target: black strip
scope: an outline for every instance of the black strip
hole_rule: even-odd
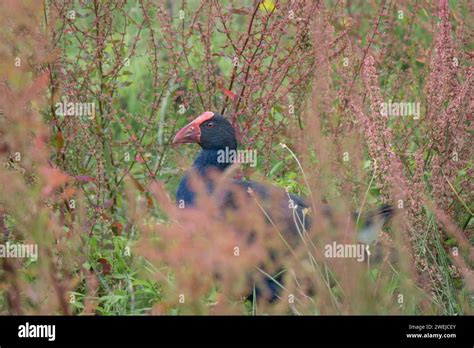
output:
[[[344,344],[348,345],[367,344],[407,344],[419,346],[435,346],[440,345],[473,347],[474,338],[474,321],[472,316],[422,316],[314,316],[295,317],[273,316],[244,317],[234,316],[217,316],[201,317],[187,316],[97,317],[24,316],[0,316],[0,348],[32,345],[36,346],[73,344],[80,345],[117,345],[124,344],[134,346],[148,344],[162,345],[167,344],[227,344],[231,343],[248,344],[284,344],[290,346],[303,343],[320,344]],[[51,342],[46,338],[18,338],[20,325],[28,323],[37,325],[55,325],[55,340]],[[407,338],[407,334],[456,334],[455,338],[435,338],[431,337],[417,338]]]

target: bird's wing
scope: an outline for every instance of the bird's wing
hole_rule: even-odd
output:
[[[307,230],[308,232],[314,222],[314,213],[307,214],[307,208],[312,207],[306,200],[301,197],[274,186],[262,184],[254,181],[244,180],[233,180],[230,190],[228,186],[221,200],[223,207],[236,209],[238,205],[233,191],[238,190],[246,191],[257,202],[259,206],[273,223],[277,224],[282,228],[282,232],[291,239],[299,236]],[[359,218],[360,222],[359,228],[357,234],[357,239],[361,242],[368,244],[376,240],[378,235],[381,230],[383,225],[393,216],[394,210],[390,205],[385,205],[377,209],[363,214],[359,217],[359,213],[355,211],[352,215],[354,222]],[[330,206],[323,204],[318,204],[316,208],[323,217],[327,219],[329,223],[335,223],[336,216]]]

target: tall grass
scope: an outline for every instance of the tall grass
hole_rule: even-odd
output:
[[[38,261],[0,257],[0,313],[9,314],[328,314],[472,314],[472,169],[471,121],[473,72],[469,36],[470,1],[336,1],[207,1],[160,2],[146,1],[67,1],[32,2],[3,1],[0,6],[6,20],[1,25],[0,157],[0,215],[1,242],[39,245]],[[306,231],[295,215],[300,237],[293,239],[273,217],[274,204],[236,193],[239,203],[234,212],[222,213],[217,199],[207,196],[199,180],[193,180],[199,195],[198,210],[183,210],[176,206],[173,198],[179,180],[197,152],[195,147],[170,148],[169,144],[176,131],[191,118],[207,110],[223,113],[234,123],[242,148],[258,150],[258,168],[242,167],[215,178],[223,190],[234,175],[266,181],[309,198],[308,217],[318,222]],[[325,257],[323,248],[330,243],[357,243],[356,228],[365,212],[383,203],[392,203],[397,215],[371,248],[370,262]],[[66,116],[57,111],[59,102],[94,103],[94,115]],[[278,302],[249,296],[255,290],[264,288],[263,276],[272,277],[282,290]],[[389,103],[420,103],[420,116],[381,113],[382,105]],[[328,219],[318,208],[323,201],[334,206],[334,216]],[[356,220],[350,212],[362,212]],[[274,198],[286,197],[284,190]]]

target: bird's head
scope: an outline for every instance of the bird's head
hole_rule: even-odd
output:
[[[237,142],[235,130],[229,120],[223,116],[209,111],[206,111],[191,122],[179,130],[173,140],[172,144],[197,143],[205,150],[218,150],[227,148],[232,149],[237,149]]]

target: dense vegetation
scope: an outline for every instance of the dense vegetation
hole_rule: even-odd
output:
[[[252,1],[49,1],[2,1],[0,88],[0,179],[0,243],[38,245],[38,261],[25,258],[0,258],[0,314],[197,314],[220,313],[381,314],[472,314],[473,273],[472,223],[473,161],[472,127],[474,71],[472,65],[472,1],[466,1]],[[197,146],[170,147],[170,143],[179,128],[207,109],[227,116],[237,128],[241,148],[258,151],[257,167],[243,165],[232,174],[269,182],[319,202],[330,202],[339,211],[341,223],[331,229],[322,223],[309,232],[311,239],[296,246],[285,245],[256,209],[236,213],[240,224],[250,224],[266,236],[259,246],[247,250],[230,222],[217,218],[211,202],[206,200],[200,213],[185,213],[174,205],[174,195],[181,176],[196,155]],[[396,207],[397,215],[373,247],[370,262],[325,258],[323,250],[327,243],[353,241],[348,211],[365,211],[388,201]],[[253,303],[242,299],[249,291],[248,275],[261,263],[273,268],[265,249],[276,248],[286,269],[282,301]]]

